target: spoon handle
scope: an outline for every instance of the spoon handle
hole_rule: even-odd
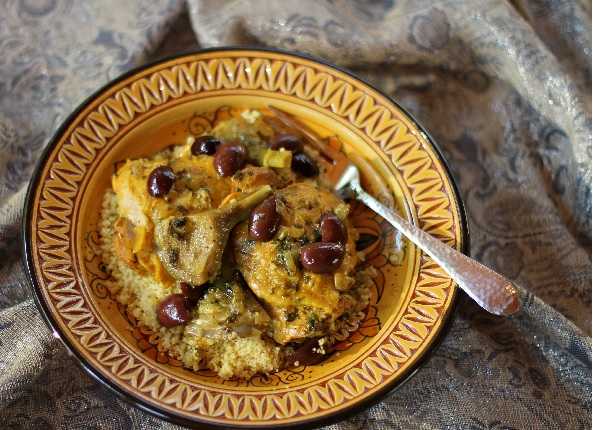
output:
[[[464,291],[483,308],[492,314],[508,316],[517,312],[521,307],[516,288],[510,281],[487,267],[459,252],[407,221],[385,206],[363,190],[360,185],[350,183],[351,187],[359,200],[386,220],[437,262]]]

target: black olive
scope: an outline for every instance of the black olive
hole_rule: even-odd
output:
[[[164,298],[159,304],[157,308],[157,316],[160,323],[162,325],[169,328],[187,323],[191,318],[191,314],[188,308],[186,298],[181,294],[173,294]]]
[[[176,178],[175,174],[171,168],[167,166],[159,166],[152,171],[149,176],[147,184],[148,188],[148,192],[151,196],[156,197],[164,197],[171,189],[174,183]]]
[[[314,365],[319,363],[325,359],[327,355],[318,352],[319,346],[318,339],[307,339],[302,344],[295,348],[293,352],[286,357],[286,364],[291,367],[296,365],[300,366],[307,365]]]
[[[317,242],[312,244],[304,245],[300,251],[300,262],[305,269],[314,273],[331,273],[338,269],[342,263],[345,251],[343,245],[336,243]]]
[[[325,213],[322,217],[320,223],[321,237],[323,242],[332,242],[342,244],[346,243],[347,236],[347,232],[342,222],[335,214],[331,213]]]
[[[249,238],[260,241],[268,241],[272,239],[278,230],[280,223],[280,217],[277,211],[275,197],[271,196],[251,210],[249,220]]]
[[[208,286],[210,284],[204,284],[197,286],[192,285],[186,282],[181,282],[180,285],[181,293],[185,298],[189,307],[191,308],[195,307],[198,302],[202,296],[204,291]]]
[[[217,147],[221,144],[220,140],[213,136],[207,135],[197,137],[191,147],[191,153],[194,155],[212,155],[216,153]]]
[[[306,154],[302,152],[298,152],[293,155],[291,165],[291,169],[295,172],[305,177],[314,177],[319,174],[319,170],[315,162]]]
[[[292,134],[285,133],[281,133],[275,135],[271,140],[269,145],[271,149],[276,150],[283,148],[289,151],[300,151],[303,147],[303,143],[301,139],[297,136]]]
[[[242,143],[226,143],[219,146],[214,159],[214,167],[219,175],[225,177],[231,176],[234,174],[244,166],[247,160],[247,149]]]

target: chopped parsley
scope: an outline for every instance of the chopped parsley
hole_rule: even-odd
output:
[[[316,314],[312,313],[308,315],[307,324],[307,328],[309,332],[314,332],[317,328],[319,325],[319,318]]]

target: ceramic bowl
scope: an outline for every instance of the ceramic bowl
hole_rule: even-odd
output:
[[[25,261],[37,303],[51,328],[91,375],[133,404],[166,419],[184,424],[247,427],[283,427],[326,423],[367,405],[409,377],[440,335],[453,306],[457,286],[428,256],[404,240],[403,258],[393,258],[398,239],[393,229],[382,219],[358,204],[354,208],[354,222],[360,232],[359,249],[366,254],[366,263],[377,268],[371,300],[362,324],[325,362],[314,366],[303,366],[248,380],[221,381],[212,371],[189,371],[157,348],[158,337],[142,326],[110,296],[111,280],[99,256],[98,216],[102,199],[117,161],[146,155],[208,129],[213,118],[205,113],[238,106],[255,108],[272,105],[297,116],[323,136],[334,136],[342,142],[345,152],[364,157],[374,168],[373,177],[363,177],[365,185],[373,194],[388,189],[382,200],[391,202],[402,215],[458,250],[464,250],[468,239],[462,204],[443,160],[427,133],[396,103],[353,75],[311,58],[275,51],[247,49],[218,49],[180,56],[136,69],[105,86],[81,105],[65,122],[46,149],[31,183],[24,214],[23,237]]]

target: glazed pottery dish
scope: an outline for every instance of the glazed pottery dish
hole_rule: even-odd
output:
[[[462,203],[446,166],[433,141],[417,122],[392,100],[351,74],[313,59],[276,51],[228,48],[183,55],[131,71],[95,93],[70,116],[47,147],[30,185],[23,220],[23,241],[25,262],[38,306],[55,335],[59,337],[89,374],[127,401],[166,420],[192,426],[260,428],[322,425],[364,408],[409,378],[441,336],[453,308],[457,286],[435,262],[360,202],[335,194],[329,179],[331,163],[319,146],[344,155],[360,168],[363,187],[389,208],[457,250],[466,251],[468,238]]]

